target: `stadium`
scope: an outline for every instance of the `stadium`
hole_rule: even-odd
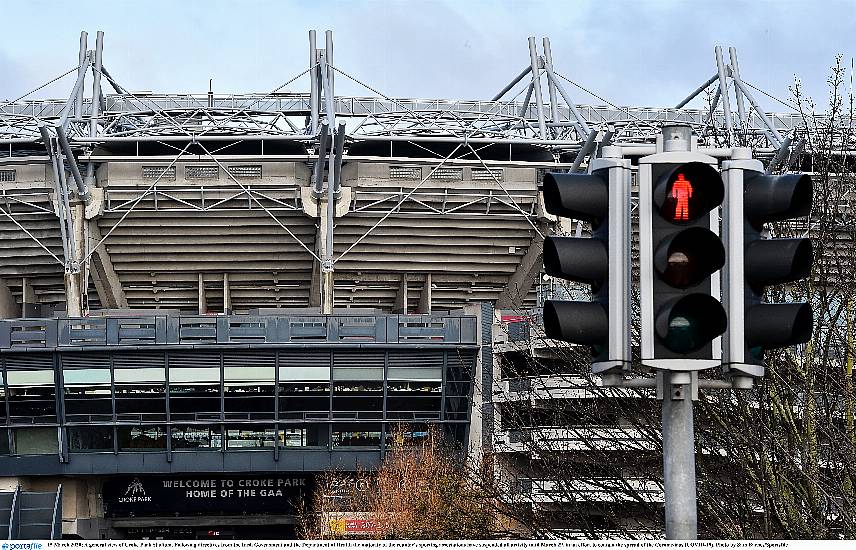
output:
[[[551,232],[581,233],[545,213],[538,186],[545,171],[583,171],[605,146],[619,147],[632,160],[655,152],[663,123],[686,123],[710,150],[745,146],[772,168],[791,166],[805,145],[793,132],[803,123],[799,115],[766,113],[756,101],[756,89],[740,78],[735,50],[718,51],[712,77],[673,109],[574,103],[579,90],[552,59],[549,40],[529,39],[529,64],[490,100],[388,98],[334,62],[332,33],[310,33],[306,69],[268,93],[192,95],[129,91],[111,70],[103,33],[82,33],[78,50],[69,47],[68,97],[56,100],[22,98],[0,105],[0,353],[4,407],[0,407],[0,522],[12,538],[293,538],[298,504],[310,492],[318,472],[372,469],[382,460],[395,428],[415,443],[436,426],[474,455],[490,451],[514,457],[527,452],[501,424],[502,409],[520,389],[493,365],[510,353],[539,353],[514,348],[515,330],[527,330],[545,298],[564,291],[542,275],[542,241]],[[739,90],[735,114],[727,94],[717,93],[708,106],[687,108],[713,88]],[[367,89],[364,97],[336,95],[335,84],[345,78]],[[544,399],[578,399],[567,387],[545,394]],[[654,503],[663,499],[657,484],[639,481]],[[547,505],[543,479],[527,485]],[[568,433],[542,429],[538,437],[568,439]]]

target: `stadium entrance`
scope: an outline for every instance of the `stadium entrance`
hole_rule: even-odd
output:
[[[304,500],[311,496],[314,485],[312,476],[301,473],[280,473],[263,475],[118,476],[105,481],[103,491],[105,519],[112,520],[112,527],[130,539],[204,539],[208,538],[231,539],[273,539],[294,538],[296,534],[297,516]]]

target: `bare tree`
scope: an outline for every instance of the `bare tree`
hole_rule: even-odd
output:
[[[400,430],[392,434],[392,445],[377,472],[364,472],[353,475],[330,472],[320,480],[313,501],[313,510],[302,513],[304,535],[308,538],[334,538],[347,535],[331,527],[330,522],[338,518],[366,522],[368,526],[362,536],[378,539],[490,539],[508,535],[509,512],[492,488],[489,463],[477,468],[468,468],[462,453],[447,442],[439,431],[431,429],[422,441],[410,444]]]

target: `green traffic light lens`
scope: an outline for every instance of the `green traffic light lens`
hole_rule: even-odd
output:
[[[665,344],[668,348],[679,353],[688,353],[700,348],[705,342],[701,342],[700,320],[692,316],[684,315],[676,315],[670,319]]]
[[[727,320],[722,304],[710,295],[704,294],[691,294],[666,304],[658,313],[655,323],[656,331],[664,346],[675,353],[688,354],[699,350],[725,331]]]

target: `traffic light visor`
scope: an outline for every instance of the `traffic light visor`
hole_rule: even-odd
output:
[[[653,191],[653,195],[655,206],[662,218],[676,224],[693,222],[703,216],[722,203],[724,196],[724,186],[718,171],[706,163],[692,162],[677,166],[660,179]]]

